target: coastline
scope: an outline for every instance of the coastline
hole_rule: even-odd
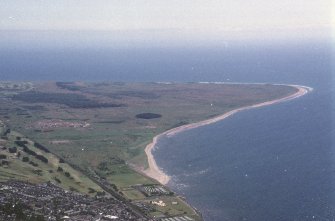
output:
[[[165,136],[173,136],[179,133],[187,130],[196,128],[217,122],[223,120],[228,117],[241,111],[265,106],[287,101],[300,97],[304,95],[313,90],[312,88],[304,86],[298,85],[285,85],[288,86],[294,87],[299,90],[295,93],[285,97],[248,106],[247,106],[232,110],[228,112],[213,118],[194,123],[189,124],[174,128],[164,132],[154,137],[151,143],[146,146],[145,150],[148,160],[148,169],[141,171],[141,172],[150,177],[154,179],[163,185],[165,185],[169,182],[171,178],[160,169],[157,164],[152,153],[153,149],[154,149],[160,137]],[[275,85],[280,85],[278,84],[272,84]]]

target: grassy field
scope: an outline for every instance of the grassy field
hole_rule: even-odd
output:
[[[294,87],[265,84],[261,85],[243,84],[239,85],[186,83],[182,84],[138,83],[85,83],[81,82],[35,83],[16,83],[1,82],[0,87],[0,120],[12,129],[6,144],[9,147],[15,145],[15,140],[17,136],[30,138],[21,138],[29,142],[29,148],[37,152],[32,143],[36,141],[49,149],[52,153],[43,153],[49,160],[48,165],[40,162],[38,168],[24,162],[12,154],[5,153],[12,163],[4,167],[0,167],[0,181],[12,178],[37,182],[50,181],[55,182],[67,189],[74,189],[87,193],[90,188],[100,191],[99,187],[83,174],[75,170],[67,164],[60,166],[71,174],[71,178],[67,177],[63,172],[57,171],[60,156],[68,162],[81,168],[87,174],[96,174],[113,184],[127,197],[131,200],[146,200],[141,193],[130,187],[137,184],[155,184],[155,181],[135,172],[134,168],[144,170],[147,166],[147,161],[144,149],[154,136],[167,130],[178,126],[211,118],[236,108],[284,97],[297,91]],[[176,205],[156,209],[156,213],[165,213],[172,216],[184,212],[193,216],[192,209],[185,204],[181,202]],[[171,200],[181,200],[172,197]],[[43,172],[36,172],[37,168]]]
[[[51,153],[47,153],[35,147],[34,142],[26,138],[22,134],[12,131],[7,136],[8,139],[5,145],[7,149],[1,148],[0,154],[7,157],[1,162],[0,173],[0,181],[4,181],[11,179],[33,182],[34,183],[38,183],[50,181],[66,189],[80,192],[93,195],[98,191],[101,193],[102,189],[94,183],[83,174],[76,170],[66,163],[60,163],[60,158]],[[23,148],[19,147],[16,143],[18,140],[22,142],[27,142],[26,146],[38,155],[44,156],[48,161],[47,163],[40,160],[34,156],[24,151]],[[10,150],[11,147],[16,147],[16,151],[11,153]],[[8,162],[8,164],[3,162]]]
[[[161,197],[157,199],[153,199],[149,201],[147,201],[148,203],[151,201],[162,201],[167,205],[163,207],[156,205],[154,206],[155,210],[151,215],[154,216],[156,216],[160,214],[169,214],[169,216],[176,216],[187,215],[195,219],[197,219],[197,215],[195,211],[187,205],[184,201],[177,197]],[[172,204],[175,203],[177,204]]]

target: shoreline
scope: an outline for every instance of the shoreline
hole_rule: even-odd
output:
[[[166,174],[159,168],[153,155],[152,151],[155,147],[159,138],[165,135],[169,137],[181,132],[192,129],[211,124],[223,120],[232,115],[244,110],[266,106],[287,101],[295,99],[300,97],[308,93],[314,89],[305,86],[297,85],[285,85],[290,86],[299,90],[295,93],[285,97],[276,99],[276,100],[267,101],[260,103],[235,109],[223,114],[216,117],[198,122],[185,125],[168,130],[154,137],[151,143],[146,146],[145,151],[146,155],[148,159],[148,169],[140,171],[147,176],[154,179],[163,185],[165,185],[170,181],[171,177]],[[284,85],[282,84],[272,84],[275,85]]]

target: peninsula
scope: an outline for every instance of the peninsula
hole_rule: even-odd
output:
[[[188,124],[171,129],[165,132],[154,137],[152,142],[146,146],[145,151],[148,158],[148,163],[149,167],[143,171],[146,175],[156,180],[165,186],[169,181],[170,177],[166,174],[158,167],[156,162],[152,153],[159,138],[163,136],[167,136],[169,137],[190,129],[192,129],[217,122],[225,119],[241,111],[253,108],[256,108],[269,105],[287,101],[300,97],[306,94],[312,90],[312,88],[304,86],[296,85],[289,85],[296,88],[297,90],[295,93],[282,98],[280,98],[273,100],[238,108],[227,112],[221,115],[205,120],[195,123]]]
[[[181,198],[166,187],[170,177],[162,172],[155,162],[152,152],[158,139],[163,136],[171,136],[186,130],[220,121],[240,111],[286,101],[302,96],[312,89],[307,87],[294,85],[210,83],[182,83],[162,82],[140,83],[107,82],[101,83],[70,82],[0,82],[0,131],[1,135],[0,146],[0,184],[7,185],[24,186],[34,189],[35,184],[39,185],[47,182],[52,184],[44,187],[44,191],[52,193],[57,192],[56,186],[66,190],[83,194],[81,200],[90,202],[92,197],[113,197],[111,204],[119,203],[128,208],[129,213],[123,214],[107,209],[105,216],[131,217],[135,220],[202,220],[201,215]],[[73,218],[84,215],[80,209],[75,213],[65,215]],[[85,215],[100,219],[101,213]],[[45,217],[51,214],[37,214]],[[30,184],[14,183],[22,181]]]

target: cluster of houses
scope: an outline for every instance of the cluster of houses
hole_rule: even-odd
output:
[[[148,197],[153,196],[172,195],[174,193],[168,190],[164,187],[160,185],[155,185],[149,184],[151,185],[138,185],[132,186],[136,189],[143,193],[144,195]]]
[[[74,192],[64,190],[50,183],[40,184],[36,185],[24,182],[16,181],[9,181],[4,183],[0,183],[0,220],[15,221],[19,215],[27,217],[23,220],[30,220],[27,218],[34,216],[41,217],[48,221],[59,220],[77,221],[81,220],[90,221],[102,221],[106,220],[129,221],[150,221],[148,219],[141,217],[134,213],[131,208],[122,202],[109,196],[92,197]],[[19,205],[20,205],[20,210],[12,209]]]
[[[45,129],[58,128],[62,127],[63,128],[85,128],[90,126],[90,124],[86,122],[71,122],[60,120],[43,120],[35,123],[35,128],[40,129]]]

